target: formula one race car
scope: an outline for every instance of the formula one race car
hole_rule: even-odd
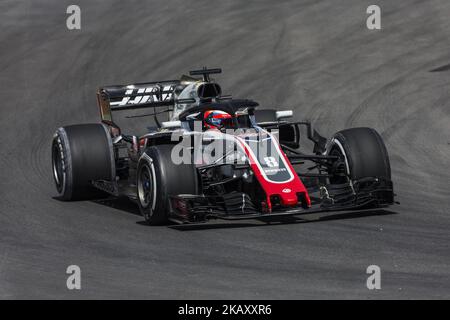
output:
[[[393,204],[394,197],[388,153],[381,137],[374,129],[362,127],[341,130],[329,139],[322,137],[308,121],[294,122],[286,121],[294,115],[291,110],[258,109],[258,103],[251,100],[233,98],[222,94],[221,87],[210,78],[210,74],[221,73],[220,69],[204,69],[192,71],[178,80],[103,87],[98,90],[97,95],[102,123],[73,125],[59,128],[54,135],[52,146],[52,160],[53,174],[59,198],[63,200],[86,199],[103,195],[124,196],[136,201],[142,214],[150,224],[164,224],[170,221],[181,224],[204,222],[214,218],[232,220],[255,218],[264,219],[276,216],[292,216],[323,211],[381,207]],[[151,116],[157,126],[140,136],[124,134],[111,115],[118,110],[151,110],[139,117]],[[304,153],[300,148],[301,127],[305,129],[307,138],[313,142],[313,153]],[[168,121],[161,121],[157,116],[165,113]]]

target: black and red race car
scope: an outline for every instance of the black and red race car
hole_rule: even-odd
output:
[[[97,96],[101,119],[101,123],[72,125],[59,128],[54,135],[52,146],[52,162],[53,174],[59,198],[63,200],[86,199],[101,196],[126,196],[136,202],[142,214],[150,224],[164,224],[170,221],[181,224],[205,222],[211,219],[269,219],[274,216],[293,216],[315,212],[389,206],[395,202],[388,153],[381,137],[374,129],[365,127],[346,129],[338,132],[329,139],[324,138],[306,121],[295,122],[287,120],[294,115],[291,110],[260,109],[255,101],[222,95],[221,87],[209,77],[213,73],[221,73],[220,69],[202,68],[175,80],[105,87],[98,89]],[[116,111],[147,110],[136,117],[152,117],[157,126],[140,136],[123,132],[112,117]],[[313,144],[313,151],[306,154],[299,146],[302,131]],[[158,117],[167,114],[167,122]]]

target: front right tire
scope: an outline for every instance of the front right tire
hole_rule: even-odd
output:
[[[141,213],[147,222],[152,225],[162,225],[168,222],[170,207],[169,201],[171,195],[189,194],[197,195],[199,188],[197,172],[194,164],[175,164],[172,158],[172,153],[173,145],[160,145],[147,148],[141,157],[138,163],[136,188],[139,208]]]

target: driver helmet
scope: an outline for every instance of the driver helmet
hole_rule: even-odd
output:
[[[231,119],[232,117],[231,115],[226,112],[219,110],[209,110],[204,113],[204,124],[206,128],[211,129],[219,129],[223,127],[223,123],[225,119]]]

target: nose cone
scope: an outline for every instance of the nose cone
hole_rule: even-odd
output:
[[[280,194],[279,195],[281,199],[281,204],[284,206],[296,206],[298,202],[298,198],[296,192],[294,192],[289,188],[284,188]]]

